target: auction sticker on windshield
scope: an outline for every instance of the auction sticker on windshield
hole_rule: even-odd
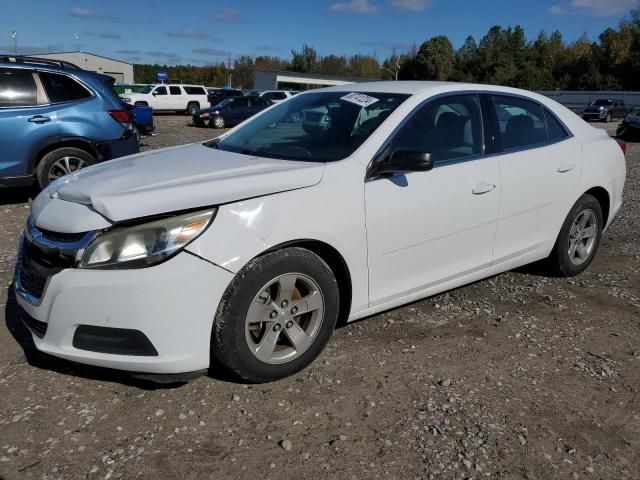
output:
[[[365,108],[379,101],[379,99],[370,96],[365,94],[352,92],[340,98],[343,100],[352,103]]]

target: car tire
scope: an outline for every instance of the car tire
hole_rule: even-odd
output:
[[[62,147],[45,154],[39,163],[36,169],[36,179],[41,189],[46,188],[51,182],[60,177],[68,174],[96,163],[95,157],[84,150],[72,147]]]
[[[607,113],[607,114],[604,121],[606,123],[611,123],[613,117],[611,113]]]
[[[136,107],[146,107],[148,106],[147,102],[142,101],[138,101],[134,103],[135,108]]]
[[[210,119],[210,124],[213,128],[220,129],[224,129],[226,126],[226,122],[223,116],[217,115],[211,121]]]
[[[198,102],[190,102],[187,106],[187,114],[193,116],[199,109],[200,111],[200,106]]]
[[[212,355],[231,372],[245,381],[256,383],[268,382],[289,376],[305,368],[320,354],[328,342],[334,330],[339,310],[339,288],[332,270],[319,256],[306,249],[294,247],[275,251],[254,259],[237,274],[224,294],[215,317],[211,341]]]
[[[140,128],[136,125],[133,126],[134,131],[133,133],[136,139],[138,146],[140,146],[142,142],[142,139],[143,135]]]
[[[550,265],[555,273],[560,276],[567,277],[577,276],[587,268],[595,257],[601,241],[604,224],[604,219],[601,206],[595,197],[585,194],[579,198],[569,213],[564,222],[549,259]]]

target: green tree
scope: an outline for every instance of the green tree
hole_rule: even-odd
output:
[[[304,44],[301,51],[299,52],[292,50],[291,70],[295,72],[308,73],[316,71],[318,54],[314,48],[306,44]]]

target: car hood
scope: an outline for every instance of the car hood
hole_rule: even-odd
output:
[[[324,171],[324,164],[263,158],[227,152],[197,144],[183,146],[153,151],[110,161],[87,168],[67,176],[53,183],[42,193],[53,199],[85,205],[112,222],[189,209],[227,203],[249,198],[312,186],[320,182]]]

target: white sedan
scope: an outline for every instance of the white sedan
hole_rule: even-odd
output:
[[[563,276],[579,275],[593,261],[603,233],[620,210],[626,173],[623,146],[549,98],[516,89],[477,85],[424,82],[380,82],[334,87],[301,94],[268,109],[215,140],[134,155],[81,170],[54,182],[35,199],[21,244],[15,284],[21,315],[40,351],[78,362],[148,374],[174,374],[207,370],[213,357],[242,379],[261,383],[290,375],[310,364],[325,347],[339,319],[352,321],[545,258],[550,269]],[[316,129],[302,128],[303,113],[317,111],[323,116]]]

